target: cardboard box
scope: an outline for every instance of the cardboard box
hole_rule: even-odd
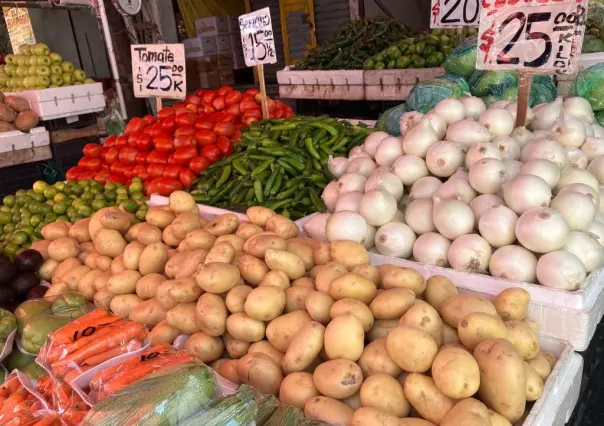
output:
[[[235,55],[232,57],[233,65],[233,69],[236,70],[247,68],[243,54],[244,53],[239,53],[241,54]]]
[[[201,72],[198,74],[200,82],[200,87],[204,89],[213,89],[218,88],[222,85],[220,74],[216,71],[208,71],[206,72]]]
[[[196,59],[186,59],[186,70],[187,70],[186,74],[187,88],[190,90],[194,89],[198,89],[201,87],[200,84],[199,71],[197,66],[199,61]]]
[[[199,19],[195,21],[195,28],[197,36],[215,36],[221,34],[229,34],[229,16],[216,16],[214,17],[210,17]]]
[[[200,58],[208,56],[217,54],[217,49],[215,37],[198,37],[191,39],[186,39],[183,41],[185,52],[185,58],[189,59],[196,58]]]
[[[236,16],[230,16],[226,17],[228,18],[229,33],[234,34],[238,34],[240,33],[239,20],[239,16],[235,15]]]
[[[228,55],[230,56],[232,48],[231,40],[231,36],[229,35],[220,35],[215,37],[215,39],[217,47],[217,51],[218,55]]]
[[[232,52],[232,56],[236,56],[241,55],[243,54],[241,38],[240,35],[235,35],[231,34],[230,37],[231,48]]]

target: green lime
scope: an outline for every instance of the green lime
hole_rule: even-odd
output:
[[[105,199],[108,201],[115,201],[117,197],[117,193],[115,191],[106,189],[104,195]]]
[[[95,187],[91,187],[89,191],[89,193],[90,193],[96,196],[97,194],[102,193],[103,190],[101,188],[99,191],[99,189]]]
[[[102,200],[104,201],[105,199],[104,194],[101,192],[97,193],[96,192],[94,199],[97,200]]]
[[[46,197],[42,194],[35,193],[32,197],[37,203],[42,203],[46,201]]]
[[[19,231],[14,232],[11,239],[11,243],[15,243],[14,244],[19,246],[25,243],[29,239],[29,235],[24,231],[23,230],[19,230]]]
[[[132,183],[143,183],[143,179],[139,177],[135,177],[132,179]]]
[[[117,189],[117,185],[114,183],[109,183],[105,184],[104,188],[107,192],[107,190],[111,191],[115,191]]]
[[[85,217],[89,217],[92,215],[92,211],[93,212],[91,207],[85,205],[81,205],[77,210],[77,213]]]
[[[385,61],[384,60],[384,55],[381,53],[377,53],[379,54],[374,55],[373,59],[376,65],[377,65],[377,63]]]
[[[28,189],[26,192],[28,196],[32,197],[33,199],[33,196],[37,193],[32,189]]]
[[[37,214],[30,218],[30,223],[34,228],[38,226],[43,220],[43,218],[41,215]]]
[[[60,221],[65,222],[69,222],[69,218],[67,216],[63,215],[59,216],[58,216],[56,220],[58,222]]]
[[[18,197],[22,197],[26,195],[26,190],[24,189],[20,189],[16,191],[15,196]]]
[[[21,217],[22,219],[26,218],[30,218],[32,216],[31,212],[27,209],[25,209],[25,210],[21,212]]]
[[[130,198],[137,201],[142,201],[144,198],[144,194],[141,192],[136,193],[132,194]]]
[[[385,69],[385,65],[384,62],[376,62],[374,68],[376,70],[381,70]]]
[[[34,231],[34,227],[28,224],[22,227],[22,230],[32,237],[33,237]]]
[[[15,205],[15,206],[12,207],[10,212],[13,214],[20,214],[20,207]]]
[[[31,224],[30,219],[29,217],[24,218],[22,217],[20,224],[24,226],[26,225],[30,225]]]
[[[3,204],[6,206],[10,207],[14,206],[16,201],[16,197],[13,195],[8,195],[3,198]]]
[[[46,199],[53,199],[58,192],[56,188],[52,187],[49,187],[44,190],[44,195]]]
[[[0,207],[0,212],[3,212],[10,213],[11,209],[9,206],[4,206],[4,205]]]
[[[52,210],[52,205],[48,202],[40,205],[39,206],[39,211],[38,213],[42,215],[45,215],[51,212]]]
[[[143,221],[145,220],[147,212],[147,209],[139,209],[135,214],[135,216],[138,220]]]
[[[16,252],[19,248],[18,246],[11,242],[8,242],[10,243],[6,245],[4,249],[4,254],[8,256],[13,257],[16,253]]]
[[[107,206],[107,204],[104,199],[96,199],[92,201],[91,206],[94,211],[97,211]]]
[[[407,56],[402,56],[397,59],[396,68],[401,69],[403,69],[408,68],[411,63],[411,59]]]
[[[71,193],[78,196],[82,195],[85,191],[84,187],[79,185],[76,185],[71,188]]]
[[[64,182],[60,181],[58,182],[57,182],[53,185],[59,192],[63,192],[63,191],[65,188],[66,184]]]
[[[129,213],[135,213],[138,209],[138,203],[135,201],[130,199],[123,202],[122,206],[125,211]]]
[[[3,242],[7,240],[7,234],[0,234],[0,242]]]
[[[128,195],[128,189],[124,187],[119,187],[115,190],[119,197],[119,195]]]
[[[67,195],[66,195],[62,193],[58,193],[53,197],[53,200],[55,203],[59,203],[67,199],[68,198]]]
[[[43,194],[45,189],[50,186],[46,182],[39,180],[34,183],[32,188],[33,188],[34,191],[39,194]]]
[[[128,189],[130,194],[139,193],[143,191],[143,184],[140,182],[132,182]]]
[[[39,213],[40,209],[40,204],[36,202],[33,202],[28,205],[28,209],[32,214],[36,214]]]
[[[432,54],[427,57],[425,63],[428,68],[438,67],[440,65],[440,61],[439,59],[436,55]]]
[[[410,54],[414,54],[417,53],[417,48],[415,44],[410,44],[408,48],[406,53]]]
[[[71,219],[72,224],[73,223],[76,223],[78,221],[87,218],[84,216],[80,215],[76,213]]]
[[[4,212],[0,212],[0,225],[5,225],[10,223],[12,219],[12,215],[10,213]]]
[[[48,213],[45,217],[45,221],[49,223],[52,222],[56,221],[57,217],[57,213],[56,215],[53,211],[52,213]]]
[[[426,57],[436,52],[436,47],[429,45],[427,45],[423,50],[422,54],[425,58]]]
[[[389,69],[394,69],[396,66],[396,60],[392,59],[393,60],[390,60],[387,64],[386,68]]]
[[[365,60],[363,64],[363,68],[366,70],[372,70],[375,64],[373,59],[372,58],[368,58],[370,59]]]
[[[92,192],[86,191],[88,192],[84,192],[81,196],[81,199],[85,201],[90,201],[94,199],[94,195]]]
[[[12,217],[12,222],[16,224],[20,222],[21,218],[20,214],[13,214]]]
[[[14,223],[9,223],[4,225],[3,230],[5,233],[9,233],[14,232],[14,231],[16,227]]]

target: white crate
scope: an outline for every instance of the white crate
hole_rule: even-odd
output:
[[[292,70],[287,66],[285,69],[277,72],[277,80],[279,84],[284,85],[332,85],[339,86],[364,85],[364,77],[363,70],[354,70],[302,71]]]
[[[369,85],[365,86],[365,99],[368,100],[395,101],[406,101],[411,91],[416,86],[413,84],[411,85],[391,85],[387,86]]]
[[[279,85],[279,93],[281,98],[300,99],[312,99],[335,100],[361,100],[365,99],[365,87],[360,85],[351,86],[331,85]]]
[[[233,213],[237,215],[238,219],[242,222],[248,222],[249,220],[245,214],[235,212],[206,205],[198,204],[199,211],[202,218],[208,221],[219,215],[229,213]],[[150,207],[157,206],[164,206],[169,205],[169,198],[155,194],[152,194],[149,201],[147,203]]]
[[[596,53],[585,53],[581,54],[580,61],[580,70],[587,68],[600,63],[604,62],[604,52],[598,52]]]
[[[50,144],[50,139],[49,132],[43,127],[37,127],[30,130],[30,133],[24,133],[19,130],[0,133],[0,153],[9,152],[37,147],[46,146]]]
[[[421,68],[415,69],[412,68],[408,69],[397,69],[375,70],[368,70],[364,71],[364,81],[366,85],[415,85],[420,81],[432,79],[445,74],[444,68]]]
[[[26,90],[22,92],[11,94],[22,98],[29,102],[31,110],[37,113],[41,120],[48,120],[102,111],[105,107],[105,98],[103,92],[103,88],[101,83],[94,83],[92,84],[87,84],[45,89],[41,90]]]

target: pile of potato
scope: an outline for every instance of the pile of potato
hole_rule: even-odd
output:
[[[248,208],[248,222],[240,222],[235,214],[220,215],[208,223],[201,219],[192,197],[179,191],[170,197],[170,206],[150,208],[145,222],[134,224],[133,216],[114,208],[100,210],[91,218],[72,225],[61,222],[48,225],[42,230],[46,240],[35,244],[47,259],[40,272],[53,282],[48,294],[77,289],[98,306],[109,307],[113,312],[150,326],[152,343],[172,343],[181,334],[189,335],[184,348],[233,382],[250,384],[264,392],[278,395],[282,403],[301,407],[307,417],[332,424],[363,426],[498,426],[516,423],[528,412],[527,403],[539,399],[545,382],[556,362],[555,355],[540,350],[538,325],[526,319],[530,296],[522,289],[508,289],[491,301],[478,296],[460,294],[446,277],[434,276],[426,280],[416,270],[389,265],[371,266],[366,248],[352,241],[321,242],[300,237],[296,223],[263,207]]]
[[[17,130],[24,132],[27,132],[38,125],[39,121],[39,117],[35,112],[30,110],[30,107],[27,101],[17,96],[6,96],[0,91],[0,133]]]

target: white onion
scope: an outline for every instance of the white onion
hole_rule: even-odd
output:
[[[451,178],[441,185],[437,194],[441,199],[460,200],[467,204],[469,204],[477,195],[475,190],[473,189],[468,180],[460,178]]]
[[[579,231],[586,230],[594,220],[596,211],[596,207],[590,197],[584,194],[578,192],[568,191],[557,195],[550,203],[550,207],[557,210],[563,216],[571,231]]]
[[[425,162],[422,158],[411,155],[404,155],[397,159],[392,166],[394,172],[404,185],[411,185],[421,178],[429,175],[429,172]]]
[[[466,180],[464,181],[469,182],[469,173],[467,169],[461,167],[447,180],[461,179]]]
[[[499,153],[499,157],[492,156],[492,158],[507,159],[517,160],[520,157],[521,147],[517,140],[512,137],[506,136],[501,136],[492,140],[489,144],[495,146]]]
[[[378,146],[375,155],[375,161],[378,165],[383,166],[391,166],[397,158],[399,158],[402,154],[403,156],[402,139],[397,137],[389,137],[382,140]]]
[[[364,192],[358,191],[353,191],[342,194],[338,199],[335,205],[334,212],[343,211],[348,211],[359,212],[360,208],[360,203]]]
[[[498,145],[494,141],[490,142],[485,142],[473,144],[469,149],[465,157],[465,167],[470,168],[476,161],[486,158],[491,158],[502,159],[502,154],[500,150]]]
[[[585,142],[587,135],[583,123],[579,120],[573,117],[563,113],[560,116],[552,128],[552,132],[556,141],[566,147],[580,147]]]
[[[395,215],[398,209],[396,199],[388,191],[381,189],[373,189],[364,193],[361,203],[359,212],[368,224],[374,226],[381,226],[390,222]]]
[[[589,137],[594,137],[595,135],[593,128],[589,122],[583,119],[579,119],[583,125],[585,130],[586,136]]]
[[[447,124],[444,119],[434,112],[431,112],[427,114],[426,113],[425,118],[429,120],[431,125],[435,132],[439,140],[445,137],[447,128]]]
[[[503,185],[503,197],[507,206],[511,208],[516,214],[521,214],[534,207],[545,207],[549,205],[551,198],[551,189],[545,180],[537,176],[519,174],[519,175],[507,181]]]
[[[587,172],[588,171],[594,175],[600,184],[604,184],[604,155],[595,158],[590,162],[587,168]]]
[[[448,177],[455,173],[458,168],[463,165],[465,156],[458,144],[445,141],[441,141],[430,146],[426,155],[426,165],[432,174],[439,177]]]
[[[604,223],[597,221],[595,221],[588,227],[587,232],[588,232],[596,238],[599,244],[604,248]]]
[[[356,173],[346,173],[340,177],[338,181],[337,187],[339,194],[355,191],[364,191],[365,184],[367,180],[366,176]]]
[[[492,109],[484,112],[480,117],[478,121],[494,136],[509,136],[514,129],[514,119],[511,113],[505,109]]]
[[[516,240],[515,231],[515,226],[518,216],[512,210],[505,206],[501,205],[484,212],[479,221],[478,228],[481,236],[491,245],[495,247],[500,247],[511,244]]]
[[[573,254],[579,258],[583,264],[588,274],[604,266],[604,250],[598,241],[597,237],[587,232],[571,231],[567,241],[563,249]]]
[[[581,151],[585,152],[589,160],[591,160],[599,156],[604,155],[604,137],[588,137],[583,145],[581,147]]]
[[[405,211],[405,221],[414,232],[419,235],[430,232],[434,232],[436,229],[434,225],[432,217],[433,215],[433,200],[430,198],[419,198],[421,199],[414,200],[408,205]]]
[[[599,203],[599,207],[598,211],[600,214],[604,214],[604,201],[602,201]],[[604,186],[599,188],[599,196],[600,200],[604,200]],[[604,222],[604,220],[600,220],[602,221],[603,224]]]
[[[367,230],[364,241],[362,242],[363,246],[367,249],[374,248],[375,243],[374,242],[375,235],[377,230],[375,226],[367,225]]]
[[[406,223],[405,219],[405,215],[401,210],[397,210],[397,211],[391,222],[395,222]]]
[[[447,266],[448,262],[448,252],[451,245],[451,242],[443,236],[437,233],[431,232],[419,236],[416,241],[413,247],[413,256],[414,260],[420,263],[428,265]]]
[[[568,164],[574,167],[582,169],[586,169],[588,165],[589,161],[587,154],[579,148],[565,148],[568,160],[567,164]]]
[[[380,131],[375,131],[367,136],[362,146],[363,150],[369,155],[374,158],[378,146],[381,141],[390,136],[386,132]]]
[[[523,126],[515,128],[509,136],[515,139],[521,147],[533,139],[537,138],[537,136]],[[551,136],[548,131],[548,136]]]
[[[323,241],[327,241],[326,230],[326,225],[331,215],[326,213],[317,214],[308,219],[303,225],[303,229],[306,234],[313,239]]]
[[[594,221],[600,222],[600,223],[604,224],[604,214],[602,214],[599,210],[596,214]]]
[[[336,179],[342,176],[346,171],[348,163],[348,159],[345,157],[335,157],[329,156],[328,161],[328,168],[330,172]]]
[[[535,114],[535,120],[529,124],[530,130],[550,130],[558,118],[563,109],[562,97],[558,97],[555,101],[538,105],[532,109]]]
[[[466,116],[466,109],[462,102],[456,99],[452,98],[448,98],[441,101],[436,105],[433,111],[443,119],[444,119],[447,124],[450,125],[465,118]]]
[[[345,173],[356,173],[364,176],[368,178],[377,167],[373,160],[369,157],[358,157],[348,162],[347,167]]]
[[[528,210],[522,214],[516,222],[515,231],[518,241],[527,249],[537,253],[545,253],[561,249],[566,242],[570,229],[563,216],[556,210],[546,207],[537,207]]]
[[[352,148],[348,155],[348,157],[349,161],[360,157],[369,157],[370,159],[370,155],[365,152],[362,147],[363,146],[357,146],[353,148]]]
[[[551,131],[547,130],[534,130],[533,132],[532,130],[533,138],[530,140],[535,139],[548,139],[553,140],[553,134]]]
[[[508,179],[511,179],[517,176],[520,172],[520,170],[523,164],[521,161],[514,160],[508,159],[504,159],[503,162],[505,166],[507,175],[508,175]]]
[[[416,240],[416,236],[410,227],[402,223],[389,223],[380,227],[377,231],[374,238],[375,247],[380,254],[407,259],[411,256],[413,247]]]
[[[589,186],[595,190],[599,190],[599,181],[590,171],[573,167],[571,166],[567,166],[562,169],[560,179],[556,188],[560,188],[567,185],[575,183],[581,183],[585,184]]]
[[[330,241],[345,240],[349,240],[364,243],[367,232],[367,223],[359,213],[347,211],[340,211],[342,212],[333,213],[327,221],[326,230],[327,239]]]
[[[417,111],[405,112],[401,117],[400,123],[401,135],[405,135],[406,132],[424,119],[424,114]]]
[[[402,142],[402,147],[405,154],[417,156],[424,159],[430,146],[438,141],[438,137],[428,119],[424,119],[417,125],[408,131],[405,135]]]
[[[461,97],[460,102],[465,106],[466,112],[466,117],[471,118],[477,119],[481,114],[487,110],[486,106],[484,102],[481,98],[472,96]]]
[[[400,180],[394,173],[390,172],[385,169],[380,167],[373,172],[366,182],[364,190],[367,192],[373,189],[383,189],[389,192],[397,201],[400,200],[404,192],[404,187]]]
[[[493,194],[499,191],[507,177],[504,163],[500,160],[493,158],[487,158],[476,162],[471,167],[469,171],[469,182],[473,189],[482,194]]]
[[[339,196],[339,192],[338,187],[339,185],[337,181],[332,181],[325,187],[322,193],[321,197],[326,206],[329,211],[333,211],[337,202]]]
[[[569,192],[578,192],[583,194],[589,197],[594,204],[597,209],[600,203],[600,199],[599,192],[594,190],[593,188],[587,185],[579,183],[570,184],[563,187],[558,191],[557,196]]]
[[[520,160],[524,162],[527,162],[533,159],[545,159],[556,163],[561,170],[565,166],[567,161],[565,148],[561,144],[555,141],[547,139],[536,139],[529,142],[522,148]]]
[[[586,278],[586,271],[580,259],[573,254],[563,250],[548,253],[542,256],[538,261],[536,271],[538,282],[542,285],[563,290],[572,291],[579,289]]]
[[[412,201],[409,194],[406,194],[399,200],[398,205],[399,211],[400,211],[404,212],[409,203]]]
[[[492,250],[487,241],[477,234],[469,234],[460,236],[453,241],[448,252],[448,260],[451,267],[457,270],[473,273],[486,273],[488,269],[489,264],[492,254]]]
[[[548,160],[542,159],[534,159],[527,162],[521,167],[520,172],[521,175],[532,175],[540,177],[547,183],[550,188],[555,188],[560,178],[560,170],[556,164]]]
[[[565,112],[569,115],[576,118],[585,120],[589,123],[593,123],[594,119],[594,115],[593,110],[589,101],[584,98],[580,97],[569,97],[564,101],[563,106]]]
[[[483,194],[473,199],[469,204],[469,205],[473,212],[475,219],[475,226],[477,229],[480,218],[487,210],[500,205],[504,203],[502,198],[496,195],[492,194]]]
[[[437,196],[433,197],[434,202],[433,213],[433,221],[438,232],[447,238],[453,240],[462,235],[471,233],[474,227],[474,216],[470,207],[462,201],[441,199]]]
[[[511,102],[507,100],[502,100],[491,103],[488,107],[488,109],[505,109],[505,107],[509,105]]]
[[[431,176],[427,176],[419,179],[411,186],[410,191],[410,200],[427,197],[431,197],[438,192],[440,187],[442,183],[438,178]]]
[[[594,123],[593,122],[592,127],[594,134],[594,136],[600,138],[604,138],[604,127],[596,123]]]
[[[487,129],[481,124],[473,120],[465,119],[450,124],[447,130],[445,139],[449,141],[463,144],[468,146],[476,143],[485,142],[489,142],[493,137]]]
[[[523,247],[515,245],[509,245],[498,248],[492,255],[489,265],[489,272],[494,277],[517,281],[521,282],[534,283],[536,278],[536,272],[537,258],[533,253]]]
[[[510,102],[507,106],[506,104],[505,110],[508,111],[511,115],[515,124],[517,117],[518,102]],[[531,108],[527,106],[526,111],[525,121],[525,125],[527,125],[534,121],[536,117],[534,112]]]

